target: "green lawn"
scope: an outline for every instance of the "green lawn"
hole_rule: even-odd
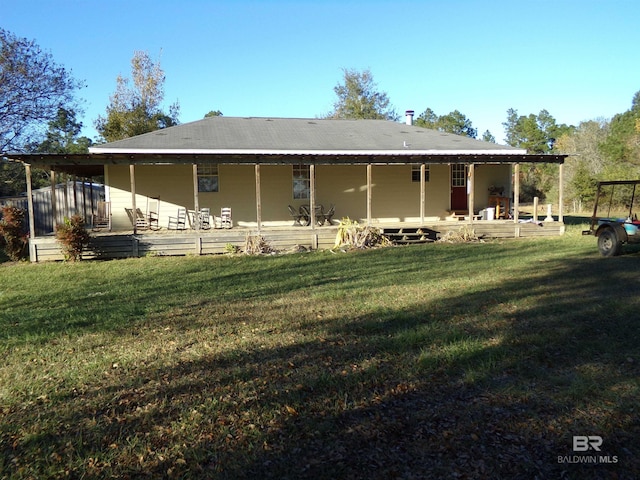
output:
[[[433,244],[344,253],[319,252],[278,256],[159,257],[101,262],[33,264],[0,264],[0,353],[4,359],[0,373],[0,478],[314,478],[416,478],[529,479],[640,478],[640,321],[640,254],[637,250],[609,260],[599,256],[594,238],[580,236],[581,225],[575,225],[563,237],[461,244]],[[573,436],[602,436],[601,451],[573,452]],[[593,456],[599,464],[582,464]]]

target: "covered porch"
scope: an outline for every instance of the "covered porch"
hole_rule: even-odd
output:
[[[92,148],[89,154],[9,154],[8,159],[24,163],[27,177],[30,219],[34,217],[30,177],[31,167],[50,169],[53,189],[57,172],[88,177],[104,176],[106,221],[96,222],[98,210],[84,220],[94,231],[94,250],[113,256],[139,256],[143,254],[194,254],[221,253],[227,245],[242,244],[248,235],[259,235],[278,244],[316,249],[333,245],[337,225],[343,217],[381,229],[398,241],[429,241],[439,234],[467,224],[484,237],[515,237],[563,233],[562,190],[562,171],[565,155],[529,155],[526,151],[393,122],[252,118],[211,118]],[[522,224],[519,211],[520,167],[524,163],[554,163],[560,165],[558,217],[542,226]],[[54,241],[52,235],[37,236],[30,220],[31,261],[45,259],[45,246]],[[314,221],[302,227],[295,217],[302,207],[309,212],[332,210],[331,221],[321,226]],[[223,208],[228,212],[227,229],[217,229]],[[68,215],[55,203],[51,206],[54,218]],[[182,213],[191,212],[188,225]]]
[[[122,158],[108,154],[109,163],[98,166],[94,163],[98,159],[104,162],[105,155],[88,155],[58,156],[39,155],[37,161],[26,164],[27,183],[30,189],[30,171],[32,163],[47,162],[53,179],[58,171],[90,177],[103,172],[109,185],[105,196],[111,216],[115,207],[122,209],[120,221],[109,221],[97,226],[93,224],[95,213],[85,219],[93,238],[84,258],[117,258],[153,255],[197,255],[225,253],[230,245],[241,249],[249,236],[261,236],[277,250],[285,250],[301,247],[308,249],[327,249],[333,247],[340,219],[355,211],[354,219],[364,225],[375,226],[397,243],[429,242],[467,225],[481,238],[515,238],[535,236],[560,235],[564,232],[562,201],[558,204],[558,214],[552,222],[524,223],[519,211],[519,163],[507,163],[512,158],[484,158],[471,162],[464,158],[413,159],[424,163],[407,163],[407,158],[385,158],[385,163],[344,162],[308,160],[309,196],[304,202],[312,212],[319,204],[318,197],[332,191],[326,184],[337,185],[330,199],[341,193],[345,199],[354,196],[357,200],[338,203],[333,221],[322,226],[313,221],[307,226],[297,225],[286,209],[286,197],[281,198],[268,192],[283,188],[275,179],[280,177],[277,168],[292,168],[291,159],[246,165],[241,163],[225,164],[225,168],[242,167],[254,175],[244,175],[246,181],[252,181],[252,192],[248,193],[244,184],[243,195],[250,198],[248,210],[253,210],[253,220],[245,214],[240,220],[236,219],[231,229],[216,229],[214,221],[207,230],[198,222],[187,223],[183,229],[170,229],[171,218],[179,207],[167,201],[158,205],[160,212],[156,228],[143,227],[123,216],[127,210],[145,210],[151,197],[144,184],[142,190],[149,195],[140,194],[137,172],[159,164],[167,167],[168,158],[136,158],[132,155]],[[481,211],[491,208],[490,200],[491,194],[485,186],[493,177],[485,175],[477,186],[478,164],[486,172],[497,166],[513,180],[504,193],[510,201],[502,216],[497,204],[492,216],[481,215]],[[450,185],[454,180],[452,164],[465,174],[464,181],[466,208],[451,209],[451,204],[437,206],[437,215],[427,193]],[[213,160],[197,156],[193,158],[172,158],[172,166],[191,171],[189,211],[199,212],[203,203],[202,195],[198,190],[198,164]],[[53,234],[37,236],[31,224],[30,257],[32,262],[63,259]],[[392,179],[399,170],[418,178],[412,193],[400,192]],[[336,167],[343,169],[355,169],[357,180],[348,174],[336,179],[329,174]],[[439,169],[446,174],[446,180],[435,185],[434,173]],[[55,218],[68,213],[63,211],[55,203],[51,206]],[[389,198],[408,196],[408,200],[393,206]],[[117,179],[117,170],[127,172],[126,178]],[[268,221],[264,221],[264,209],[269,212]],[[561,179],[564,166],[559,164]],[[30,200],[29,211],[33,211],[33,204]],[[562,181],[558,189],[562,197]],[[243,176],[235,174],[236,181]]]

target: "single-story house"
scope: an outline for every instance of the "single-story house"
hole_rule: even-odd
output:
[[[500,222],[514,225],[518,223],[519,164],[524,163],[563,163],[566,155],[530,155],[524,150],[413,126],[413,111],[408,111],[405,123],[377,120],[351,120],[211,117],[90,148],[90,154],[72,155],[15,154],[6,157],[25,163],[28,177],[31,165],[83,176],[104,175],[105,199],[110,207],[112,233],[143,235],[174,228],[178,212],[209,210],[214,227],[222,208],[231,208],[232,230],[245,229],[261,233],[269,229],[287,228],[291,231],[310,231],[315,235],[325,227],[311,220],[308,226],[293,226],[296,221],[293,215],[306,208],[308,212],[333,210],[333,224],[346,217],[361,223],[391,228],[410,226],[418,228],[462,220],[479,225]],[[147,216],[149,201],[154,201],[155,229],[142,231],[132,214],[138,210]],[[198,234],[203,226],[193,216],[192,228]],[[563,224],[561,206],[557,224]]]

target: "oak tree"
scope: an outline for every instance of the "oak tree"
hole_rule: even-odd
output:
[[[344,78],[343,83],[339,83],[334,89],[337,99],[334,103],[334,109],[326,118],[339,119],[372,119],[397,120],[399,116],[391,105],[387,93],[379,91],[370,70],[359,71],[352,69],[343,69]]]
[[[34,41],[18,37],[10,32],[0,28],[0,152],[23,151],[26,144],[35,142],[48,122],[55,119],[60,108],[68,108],[72,109],[76,107],[75,92],[83,87],[83,83],[74,79],[69,71],[54,61],[52,55],[42,50]]]
[[[111,95],[105,118],[101,116],[95,121],[95,126],[104,141],[111,142],[146,133],[178,124],[179,106],[177,102],[171,105],[167,113],[161,108],[164,97],[164,88],[165,76],[159,62],[154,62],[146,51],[136,51],[131,61],[131,79],[119,75],[117,79],[116,91]]]

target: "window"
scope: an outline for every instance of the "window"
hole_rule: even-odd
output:
[[[310,165],[293,165],[293,198],[306,200],[310,198]]]
[[[411,178],[412,182],[420,182],[421,180],[420,170],[421,165],[412,165]],[[425,182],[428,182],[430,178],[430,167],[429,165],[425,165]]]
[[[198,192],[218,192],[219,188],[219,182],[218,165],[214,164],[197,164],[198,188]]]
[[[452,187],[466,187],[466,165],[462,164],[453,164],[451,173],[452,175]]]

